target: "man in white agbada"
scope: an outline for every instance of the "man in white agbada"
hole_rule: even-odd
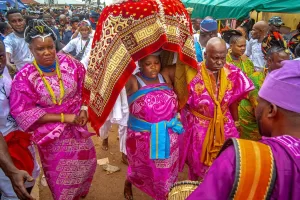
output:
[[[10,133],[16,131],[20,129],[10,114],[9,98],[11,89],[12,79],[6,66],[5,67],[6,60],[4,44],[0,41],[0,133],[5,137]],[[1,200],[17,200],[18,198],[16,194],[13,189],[10,179],[9,179],[0,168],[0,186]],[[34,168],[31,176],[35,179],[39,176],[40,169],[38,163],[36,162],[35,155],[34,146],[30,145],[28,148],[30,151],[34,160]],[[25,187],[30,188],[34,186],[34,181],[32,182],[25,182]]]
[[[112,124],[117,124],[119,125],[118,130],[120,146],[120,150],[122,153],[122,162],[128,165],[127,158],[126,146],[127,126],[129,114],[129,107],[127,99],[127,95],[125,87],[124,87],[118,97],[112,111],[104,124],[99,130],[100,136],[103,140],[102,147],[103,150],[108,150],[108,133],[112,126]],[[139,66],[137,61],[136,63],[136,67],[137,66],[133,74],[135,74],[140,71],[139,70]]]
[[[109,132],[111,129],[113,124],[118,124],[118,130],[120,146],[120,151],[122,154],[122,162],[126,164],[127,164],[126,141],[127,129],[127,125],[129,114],[129,108],[128,104],[126,91],[125,86],[121,91],[116,101],[112,111],[111,112],[103,125],[99,130],[100,136],[103,141],[102,145],[102,149],[104,150],[108,150],[108,140]],[[90,54],[89,52],[81,61],[81,62],[87,70]],[[138,64],[136,61],[136,66],[137,66],[133,74],[137,73],[139,70]]]
[[[126,91],[125,88],[123,88],[116,101],[112,111],[111,112],[103,126],[99,129],[100,136],[103,140],[102,147],[103,150],[108,150],[108,142],[109,130],[111,129],[112,125],[113,124],[117,124],[119,125],[118,130],[120,146],[120,150],[122,154],[122,162],[128,165],[127,160],[126,145],[127,125],[129,114],[129,108],[128,104]]]

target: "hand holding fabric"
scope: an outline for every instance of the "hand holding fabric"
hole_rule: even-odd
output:
[[[88,120],[87,113],[87,111],[83,110],[81,110],[79,117],[79,123],[77,123],[81,126],[85,126]]]
[[[25,185],[24,187],[24,182],[27,181],[31,182],[34,180],[26,171],[22,170],[17,170],[17,171],[9,175],[9,177],[12,183],[13,188],[17,195],[21,200],[34,200],[34,199],[26,190]]]

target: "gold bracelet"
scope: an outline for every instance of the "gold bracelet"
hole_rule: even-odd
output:
[[[61,123],[64,123],[64,113],[61,113]]]

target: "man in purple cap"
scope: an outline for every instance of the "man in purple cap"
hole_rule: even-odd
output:
[[[200,33],[199,38],[195,39],[195,45],[197,61],[201,63],[204,59],[204,54],[206,46],[207,43],[209,39],[213,38],[218,36],[217,27],[217,21],[213,19],[210,17],[205,17],[200,24]]]
[[[209,199],[267,199],[300,199],[300,130],[300,61],[291,60],[289,61],[283,61],[283,67],[273,71],[268,75],[262,87],[259,92],[258,105],[256,108],[256,117],[258,122],[260,133],[264,136],[260,142],[237,139],[232,140],[234,145],[227,142],[224,146],[222,152],[210,168],[204,180],[196,190],[189,196],[188,200]]]

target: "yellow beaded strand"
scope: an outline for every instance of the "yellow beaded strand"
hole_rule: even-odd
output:
[[[34,58],[33,65],[35,66],[39,73],[42,79],[44,84],[50,95],[53,103],[57,105],[61,105],[62,101],[63,98],[65,93],[63,83],[62,77],[58,60],[56,62],[56,72],[59,80],[60,90],[60,98],[57,104],[57,100],[53,90],[49,83],[44,76],[43,72],[41,70],[38,66],[35,59]]]

